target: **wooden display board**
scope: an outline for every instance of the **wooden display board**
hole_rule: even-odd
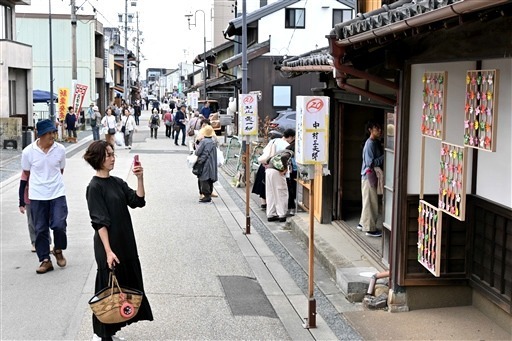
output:
[[[418,229],[418,262],[420,263],[436,277],[440,277],[441,253],[442,221],[442,212],[437,208],[421,199],[419,202]]]
[[[439,72],[425,72],[422,79],[423,85],[423,98],[422,111],[421,134],[425,136],[442,140],[445,138],[445,116],[446,100],[447,96],[446,92],[447,74],[446,70]]]
[[[465,109],[464,132],[464,145],[468,147],[487,151],[494,152],[496,148],[496,134],[498,90],[498,70],[468,70],[466,76]]]
[[[440,166],[439,181],[439,209],[459,220],[464,221],[465,217],[466,189],[467,157],[467,148],[443,142],[441,144]]]

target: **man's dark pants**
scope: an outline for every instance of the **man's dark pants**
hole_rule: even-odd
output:
[[[65,250],[67,247],[67,237],[66,233],[68,209],[65,195],[55,199],[49,200],[31,200],[31,214],[33,219],[36,235],[36,240],[35,244],[38,257],[41,262],[46,259],[50,260],[50,233],[49,229],[53,230],[54,250]]]
[[[175,131],[175,139],[174,141],[176,145],[178,142],[178,138],[180,131],[182,135],[182,145],[186,144],[185,143],[186,134],[185,129],[186,131],[186,126],[185,125],[181,126],[178,126],[181,128],[177,131]]]

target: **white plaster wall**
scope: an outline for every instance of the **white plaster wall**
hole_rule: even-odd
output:
[[[512,129],[512,59],[501,59],[497,60],[485,60],[482,64],[482,69],[499,69],[498,109],[497,124],[495,124],[496,134],[496,152],[492,153],[483,151],[479,152],[478,161],[477,194],[501,204],[512,208],[512,139],[511,135]]]
[[[418,194],[420,189],[421,134],[420,129],[423,97],[422,92],[423,87],[422,78],[425,71],[447,71],[447,101],[445,113],[446,133],[445,142],[463,146],[464,118],[465,79],[466,71],[477,69],[474,61],[463,62],[423,64],[414,65],[411,69],[410,121],[409,134],[410,141],[409,146],[408,181],[407,194]],[[512,130],[511,80],[512,68],[512,60],[508,59],[483,61],[482,69],[492,69],[496,68],[500,70],[500,82],[499,87],[497,147],[495,153],[479,151],[477,193],[475,194],[512,208],[512,182],[511,178],[512,160],[512,142],[510,134]],[[424,189],[424,194],[436,194],[438,190],[438,176],[440,169],[439,161],[441,140],[426,138],[425,150]],[[468,167],[466,191],[471,192],[471,180],[472,148],[468,153]]]
[[[328,43],[325,37],[332,28],[332,9],[349,9],[348,7],[334,0],[312,1],[305,1],[303,0],[286,8],[305,8],[305,16],[306,20],[304,29],[285,29],[285,9],[282,9],[259,20],[258,27],[258,35],[259,43],[266,41],[271,35],[271,41],[270,52],[266,55],[284,55],[293,56],[302,54],[306,52],[327,46]]]

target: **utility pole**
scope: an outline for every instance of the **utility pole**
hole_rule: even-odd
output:
[[[137,86],[140,90],[140,85],[139,81],[140,75],[140,38],[139,25],[139,21],[138,10],[136,13],[136,21],[137,39],[136,54],[137,63],[136,78]]]
[[[128,104],[128,53],[127,55],[128,46],[128,0],[125,0],[124,26],[124,32],[125,36],[124,43],[124,82],[123,80],[124,86],[124,99],[126,104]]]
[[[73,87],[76,83],[77,79],[77,52],[76,31],[77,24],[76,13],[76,9],[75,0],[71,0],[71,17],[72,39],[72,77]]]
[[[53,96],[54,95],[53,84],[54,86],[53,68],[53,64],[52,41],[52,19],[51,4],[51,0],[49,0],[49,47],[50,69],[50,98],[51,98],[49,106],[49,117],[52,122],[55,122],[55,104]]]

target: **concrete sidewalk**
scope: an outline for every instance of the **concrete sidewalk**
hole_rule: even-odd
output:
[[[419,310],[394,314],[384,310],[365,310],[361,303],[347,303],[346,297],[352,302],[364,296],[369,282],[368,274],[386,270],[374,262],[371,257],[339,227],[333,224],[320,224],[315,219],[315,284],[340,314],[344,316],[364,340],[512,340],[512,326],[507,327],[507,320],[499,324],[493,321],[475,306],[466,306]],[[305,274],[308,270],[307,253],[303,250],[307,248],[309,237],[309,214],[301,211],[295,216],[288,219],[287,223],[266,222],[266,214],[259,207],[259,198],[251,193],[251,215],[256,216],[290,253],[301,266]],[[340,291],[334,294],[325,284],[327,275]],[[244,201],[246,188],[237,188],[235,193]],[[224,173],[226,183],[231,183],[231,177]],[[296,247],[299,242],[302,248]]]

